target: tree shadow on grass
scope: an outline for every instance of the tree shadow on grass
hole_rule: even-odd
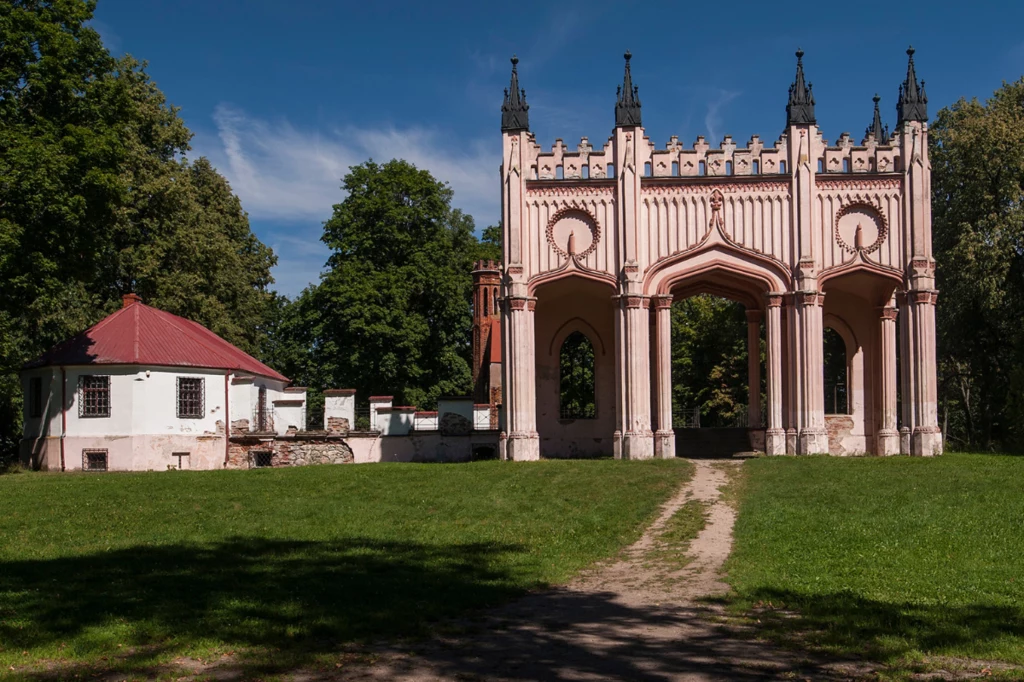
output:
[[[497,543],[437,545],[357,539],[335,542],[281,541],[236,537],[223,542],[140,547],[57,559],[0,563],[0,642],[6,651],[39,650],[64,644],[82,660],[104,660],[103,669],[134,669],[198,647],[248,650],[249,664],[265,672],[301,665],[354,641],[422,635],[438,620],[509,600],[532,587],[514,573],[509,557],[524,550],[520,546]],[[59,677],[70,671],[61,663]]]
[[[973,658],[996,656],[995,646],[1005,650],[1007,640],[1016,640],[1017,659],[1024,657],[1024,606],[975,604],[961,605],[927,604],[874,600],[846,591],[821,594],[762,588],[745,593],[734,605],[751,606],[758,619],[757,633],[794,646],[825,650],[847,656],[863,656],[879,662],[896,662],[911,654],[938,655],[960,650]]]

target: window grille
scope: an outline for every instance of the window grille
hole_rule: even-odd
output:
[[[110,416],[110,376],[84,375],[79,378],[79,417],[90,418],[102,418]]]
[[[205,382],[204,378],[177,377],[177,418],[202,418],[205,414]]]
[[[177,459],[177,469],[182,470],[190,467],[190,452],[174,452],[171,456]]]
[[[271,467],[273,455],[272,451],[266,450],[259,450],[250,452],[250,468],[260,468]]]
[[[560,352],[560,419],[596,419],[595,388],[595,363],[593,346],[585,335],[577,331],[569,335],[563,343]]]
[[[87,471],[107,471],[108,467],[108,450],[83,450],[82,470]]]
[[[37,418],[42,416],[42,377],[31,377],[29,383],[29,397],[28,401],[29,407],[29,418]]]

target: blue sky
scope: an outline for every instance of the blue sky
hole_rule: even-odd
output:
[[[149,61],[148,71],[194,133],[192,156],[208,156],[240,196],[256,234],[277,252],[276,289],[292,296],[318,277],[328,253],[318,238],[334,204],[344,199],[339,184],[348,167],[367,159],[407,158],[453,186],[456,205],[473,215],[480,230],[499,216],[500,106],[513,52],[518,54],[521,83],[529,96],[531,128],[546,148],[559,136],[571,147],[585,134],[596,147],[612,132],[616,84],[621,82],[624,49],[631,49],[634,83],[639,84],[646,132],[659,147],[674,133],[688,146],[701,134],[714,146],[728,133],[741,145],[754,133],[773,143],[782,129],[787,91],[795,69],[794,49],[802,46],[807,77],[814,85],[818,123],[829,141],[848,130],[859,140],[872,115],[872,95],[879,92],[884,122],[894,125],[897,89],[906,72],[906,46],[914,44],[918,76],[926,80],[930,115],[962,96],[983,98],[1024,73],[1024,3],[816,3],[802,8],[794,3],[578,2],[345,2],[300,0],[100,0],[94,23],[111,50]]]

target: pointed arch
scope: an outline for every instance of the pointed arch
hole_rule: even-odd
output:
[[[559,352],[559,419],[593,419],[597,418],[595,360],[594,347],[589,338],[582,331],[573,331],[562,341]]]

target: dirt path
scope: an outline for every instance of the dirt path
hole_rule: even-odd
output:
[[[748,637],[734,627],[720,624],[721,608],[701,600],[728,592],[719,572],[731,549],[735,511],[721,499],[721,489],[728,479],[727,468],[741,466],[740,462],[695,460],[695,477],[665,504],[660,515],[639,540],[613,562],[593,568],[566,587],[528,596],[493,613],[470,635],[436,640],[416,647],[415,652],[384,651],[374,666],[346,672],[344,679],[373,680],[659,680],[849,679],[864,671],[849,663],[823,665]],[[690,563],[680,569],[678,561],[669,568],[650,559],[666,522],[685,504],[694,498],[708,504],[707,524],[689,546]]]

